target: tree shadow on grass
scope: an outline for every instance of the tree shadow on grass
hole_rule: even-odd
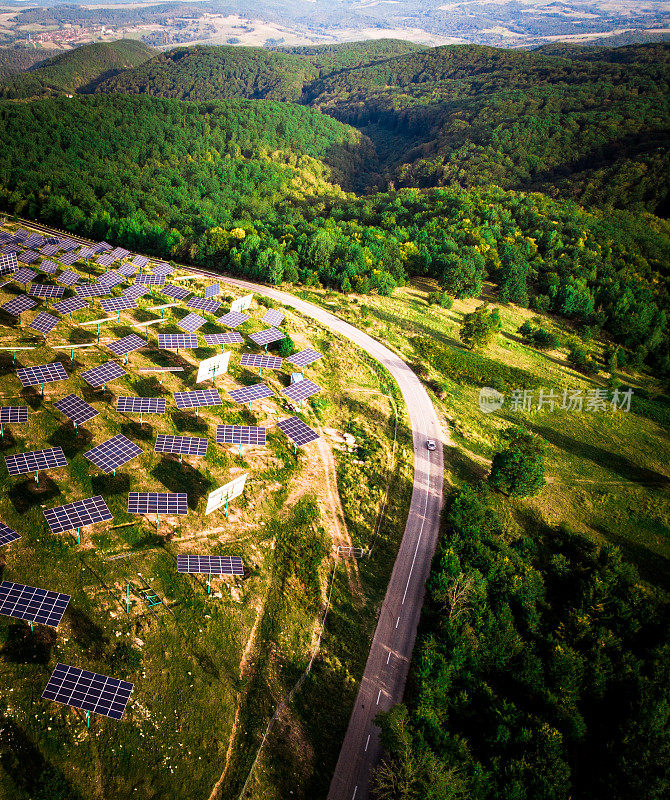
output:
[[[37,505],[42,505],[53,499],[61,494],[58,484],[45,473],[40,474],[39,483],[35,482],[34,478],[29,478],[13,485],[8,494],[9,498],[17,513],[22,514]]]
[[[168,392],[160,385],[160,377],[151,376],[151,377],[134,378],[131,382],[131,389],[140,397],[159,397]]]
[[[89,403],[96,402],[102,402],[108,404],[112,402],[115,396],[109,388],[107,383],[104,392],[102,387],[94,388],[87,384],[82,387],[82,396],[85,401]]]
[[[162,458],[158,465],[151,471],[151,475],[163,485],[170,492],[186,492],[188,496],[188,505],[191,510],[196,508],[200,499],[204,497],[211,489],[212,483],[197,470],[189,464]]]
[[[4,715],[0,715],[0,764],[15,786],[25,795],[32,798],[58,798],[58,800],[82,800],[79,792],[69,784],[62,772],[46,761],[39,750],[33,743],[23,729],[17,725],[15,721]]]
[[[79,426],[75,429],[72,423],[65,423],[53,432],[48,441],[52,447],[61,447],[67,459],[71,460],[80,452],[87,448],[92,441],[92,434],[87,430]]]
[[[6,640],[1,652],[3,660],[11,663],[22,664],[41,664],[46,665],[50,662],[52,648],[56,642],[57,636],[56,631],[48,626],[37,625],[32,632],[27,623],[11,624],[7,630]]]
[[[122,424],[119,429],[119,432],[130,439],[136,439],[142,441],[148,441],[154,439],[154,429],[152,425],[146,422],[140,425],[139,421],[133,421],[135,420]]]
[[[117,475],[109,474],[102,474],[94,476],[91,481],[92,491],[97,495],[112,495],[127,494],[130,490],[130,475],[123,473],[118,473]]]
[[[102,656],[107,641],[103,629],[88,616],[85,612],[70,604],[67,609],[64,615],[71,628],[73,638],[80,645],[87,655],[94,658],[98,658]]]
[[[191,412],[173,411],[171,416],[172,422],[179,433],[201,433],[206,434],[208,431],[208,425],[202,418],[196,417],[195,412]]]
[[[73,328],[70,332],[70,342],[73,344],[84,344],[96,342],[97,336],[95,332],[86,328]]]
[[[666,592],[670,591],[670,559],[669,559],[638,542],[633,541],[625,536],[615,533],[612,529],[592,526],[605,539],[618,547],[626,560],[634,564],[642,578],[650,583],[660,587]]]
[[[27,387],[21,390],[21,396],[32,410],[36,410],[41,407],[44,401],[40,391],[39,391],[34,387]]]

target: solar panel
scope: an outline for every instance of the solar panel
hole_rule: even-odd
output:
[[[147,342],[137,335],[135,334],[131,334],[109,343],[106,346],[116,354],[122,356],[147,346]]]
[[[40,248],[40,252],[45,256],[52,256],[59,252],[60,248],[58,244],[52,244],[48,244]]]
[[[207,345],[211,346],[229,344],[238,344],[244,341],[242,335],[234,331],[219,333],[211,334],[205,334],[204,338]]]
[[[133,308],[137,308],[137,303],[133,300],[124,296],[120,297],[102,298],[100,302],[105,312],[118,312],[122,310],[127,310]]]
[[[113,516],[110,512],[105,502],[100,495],[82,500],[78,500],[68,504],[48,509],[43,509],[44,515],[51,532],[55,534],[76,529],[100,522],[113,520]]]
[[[221,291],[220,283],[216,283],[209,286],[205,287],[204,292],[204,298],[210,298],[214,297],[220,293]]]
[[[53,403],[54,407],[62,413],[76,425],[85,423],[99,414],[97,410],[75,394],[71,394]]]
[[[70,595],[58,593],[35,587],[15,583],[4,580],[0,585],[0,614],[11,617],[40,623],[56,628],[60,622],[70,600]]]
[[[5,424],[18,424],[27,422],[28,418],[28,407],[24,406],[4,406],[0,408],[0,423]]]
[[[240,312],[235,311],[231,311],[226,314],[218,318],[218,321],[228,327],[233,328],[237,327],[247,321],[250,317]]]
[[[68,270],[60,274],[57,278],[58,282],[59,282],[68,286],[73,286],[79,282],[80,278],[77,274],[70,270]]]
[[[150,289],[145,286],[135,284],[130,286],[123,290],[123,296],[130,300],[135,301],[149,293]]]
[[[81,376],[91,387],[95,388],[100,387],[111,381],[127,374],[121,366],[112,361],[109,361],[84,372]]]
[[[201,327],[207,322],[204,318],[194,313],[190,313],[179,322],[178,321],[178,326],[187,331],[192,333]]]
[[[301,368],[305,367],[322,358],[322,354],[310,348],[307,348],[297,353],[296,353],[285,359],[286,363],[289,363],[296,367]]]
[[[128,496],[128,513],[137,514],[155,514],[186,515],[188,512],[186,493],[130,492]]]
[[[187,555],[178,555],[177,560],[177,568],[179,573],[198,574],[213,574],[243,576],[244,572],[242,559],[238,556],[209,556]]]
[[[110,253],[115,259],[120,260],[130,255],[129,251],[121,247],[117,246],[117,247],[113,249]]]
[[[36,252],[32,250],[27,250],[22,253],[17,255],[18,260],[26,264],[32,264],[40,258],[40,255]]]
[[[4,310],[12,316],[16,317],[20,317],[21,314],[35,306],[36,302],[32,299],[24,295],[20,295],[7,302],[2,305],[2,309]]]
[[[41,311],[36,317],[35,317],[29,325],[30,329],[41,333],[46,336],[60,321],[60,318]]]
[[[138,266],[133,263],[120,265],[117,269],[117,272],[126,277],[131,277],[137,272]]]
[[[67,461],[64,455],[62,448],[56,447],[50,449],[31,451],[5,456],[6,463],[10,476],[16,476],[33,472],[38,472],[45,469],[56,468],[67,466]]]
[[[193,455],[198,456],[205,456],[207,451],[208,439],[195,437],[158,434],[154,449],[155,452]]]
[[[58,269],[58,265],[54,261],[50,260],[43,260],[39,266],[39,271],[46,274],[54,275]]]
[[[105,241],[102,241],[97,244],[98,251],[101,252],[106,251],[110,251],[113,249],[111,245]]]
[[[238,403],[243,404],[274,396],[272,390],[266,385],[262,383],[249,386],[244,386],[228,392],[229,396]]]
[[[218,406],[223,404],[218,391],[214,389],[209,389],[205,390],[199,390],[183,392],[178,392],[173,394],[177,408],[181,410],[208,406]]]
[[[165,275],[158,275],[154,273],[150,274],[143,274],[137,275],[135,280],[136,284],[163,286],[165,283]]]
[[[53,298],[62,298],[66,290],[62,287],[45,284],[34,284],[29,287],[28,293],[30,297]]]
[[[67,380],[68,376],[61,362],[52,362],[47,364],[24,368],[17,369],[17,375],[23,387],[28,387],[42,384],[51,383],[63,380]]]
[[[164,414],[166,410],[166,400],[162,398],[132,397],[118,397],[117,402],[116,411],[126,413],[145,413]]]
[[[190,296],[192,294],[186,288],[169,284],[166,284],[161,288],[160,293],[166,296],[172,297],[178,300],[182,300]]]
[[[54,305],[54,309],[61,314],[70,314],[76,311],[84,308],[88,308],[88,303],[83,299],[79,297],[73,297],[61,301]]]
[[[141,372],[150,372],[148,373],[157,372],[183,372],[185,368],[181,367],[162,367],[154,368],[144,367],[140,367],[139,370]]]
[[[134,685],[128,682],[93,672],[86,671],[58,662],[42,694],[43,698],[118,720],[122,718],[124,712]]]
[[[125,282],[125,276],[114,270],[112,270],[105,273],[98,278],[98,283],[106,287],[111,288]]]
[[[77,253],[68,252],[63,255],[58,256],[58,260],[65,266],[71,266],[79,260]]]
[[[265,446],[267,442],[267,438],[266,429],[262,427],[234,425],[218,425],[216,429],[216,441],[220,444],[235,444],[248,445]]]
[[[0,256],[0,275],[7,274],[15,272],[18,268],[17,258],[15,253],[11,253],[3,252]],[[176,289],[180,287],[172,287]]]
[[[16,241],[22,242],[26,240],[30,235],[28,231],[19,227],[14,233],[13,236]]]
[[[14,274],[12,279],[21,284],[26,284],[30,282],[37,276],[36,272],[26,267],[20,269]]]
[[[295,416],[281,421],[277,423],[277,428],[278,426],[292,442],[298,446],[302,446],[312,441],[319,439],[319,435],[301,420]]]
[[[78,258],[83,260],[91,258],[95,252],[93,248],[88,246],[83,246],[78,254]]]
[[[133,259],[131,263],[133,265],[137,268],[142,268],[148,264],[148,258],[142,255],[137,254]]]
[[[285,334],[276,328],[271,327],[255,333],[250,334],[250,338],[259,346],[263,346],[278,340],[285,338]]]
[[[220,302],[210,298],[205,298],[193,297],[187,302],[187,307],[213,313],[219,308],[221,304]]]
[[[99,265],[105,267],[109,267],[114,263],[116,259],[108,253],[104,253],[99,255],[96,260]]]
[[[14,541],[22,537],[18,533],[0,521],[0,546],[4,546],[9,544]]]
[[[294,383],[282,390],[282,394],[283,394],[294,402],[299,402],[321,391],[321,388],[308,379],[304,379],[295,383]]]
[[[26,239],[24,243],[25,247],[30,248],[38,248],[44,243],[45,239],[43,235],[37,233],[33,233]]]
[[[62,238],[60,241],[61,250],[65,252],[69,252],[79,247],[80,243],[69,238]]]
[[[275,327],[281,325],[285,317],[284,313],[276,309],[268,309],[268,310],[263,317],[262,321],[268,325]]]
[[[244,353],[241,357],[241,365],[244,366],[254,368],[267,368],[275,370],[281,369],[282,363],[282,358],[260,354],[254,354]]]
[[[152,270],[154,274],[166,276],[175,270],[168,264],[164,262],[160,262],[154,266]]]
[[[105,442],[84,453],[84,456],[101,469],[104,473],[108,474],[134,458],[142,452],[143,450],[120,433]]]
[[[74,291],[78,297],[104,297],[108,296],[110,292],[109,288],[101,284],[93,283],[86,284],[75,286]]]
[[[197,335],[193,333],[191,334],[158,334],[158,348],[163,349],[172,350],[181,348],[190,349],[196,349],[198,345]]]

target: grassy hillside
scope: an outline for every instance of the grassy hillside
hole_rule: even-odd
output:
[[[0,49],[0,80],[22,72],[50,57],[54,50],[35,49],[24,47],[4,47]]]
[[[28,72],[7,79],[0,86],[0,97],[10,99],[19,99],[90,90],[96,82],[121,70],[136,66],[148,59],[155,53],[153,49],[136,40],[120,40],[112,43],[97,43],[83,46],[58,55],[38,65]]]

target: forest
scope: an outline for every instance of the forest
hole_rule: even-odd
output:
[[[390,755],[377,773],[378,798],[437,800],[505,798],[567,800],[578,797],[593,800],[662,800],[669,792],[670,731],[667,726],[670,659],[668,607],[641,583],[633,567],[625,563],[616,547],[599,546],[563,525],[532,538],[523,535],[510,540],[499,517],[491,508],[485,487],[465,488],[452,496],[445,512],[446,532],[436,554],[428,586],[407,701],[380,718],[383,742]]]

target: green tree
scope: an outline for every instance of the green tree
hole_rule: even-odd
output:
[[[539,443],[530,433],[521,428],[515,426],[506,430],[502,435],[503,440],[507,442],[507,446],[501,451],[494,455],[488,481],[491,486],[508,495],[521,497],[537,495],[545,485],[544,468],[544,461]]]
[[[500,319],[497,309],[489,310],[487,305],[483,304],[477,308],[472,313],[465,315],[463,322],[459,331],[459,336],[461,340],[469,349],[482,348],[486,347],[494,340],[500,329]]]

